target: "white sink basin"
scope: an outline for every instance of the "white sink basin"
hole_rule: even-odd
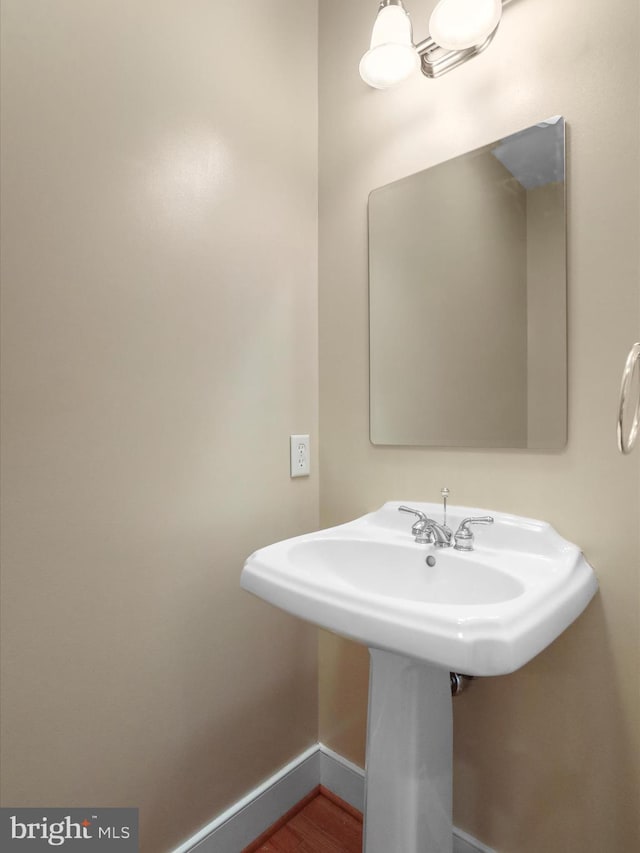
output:
[[[415,602],[452,605],[457,604],[474,605],[505,601],[521,595],[525,588],[520,581],[475,559],[469,554],[463,559],[450,549],[435,556],[436,566],[430,567],[425,562],[426,556],[433,552],[417,545],[396,545],[368,540],[337,538],[317,538],[294,544],[290,552],[290,558],[300,573],[317,577],[321,575],[337,589],[342,589],[350,595],[399,599],[406,603]]]
[[[465,517],[493,515],[494,525],[475,528],[475,547],[470,553],[414,543],[411,533],[412,518],[397,511],[402,502],[389,502],[377,511],[340,526],[280,542],[257,551],[246,561],[240,584],[250,592],[295,615],[367,645],[471,675],[504,675],[522,666],[554,640],[580,614],[598,589],[595,575],[578,548],[558,535],[547,523],[476,508],[449,507],[447,523],[454,530]],[[411,506],[442,522],[441,505],[409,502]],[[426,564],[426,557],[436,558],[434,567]]]

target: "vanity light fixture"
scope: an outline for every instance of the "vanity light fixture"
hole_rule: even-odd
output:
[[[374,88],[385,89],[403,81],[420,67],[420,58],[417,50],[413,43],[411,21],[401,1],[382,0],[372,32],[370,48],[362,57],[359,68],[362,79]]]
[[[419,68],[426,77],[435,78],[447,73],[482,52],[492,41],[500,22],[503,4],[501,0],[440,0],[432,13],[429,24],[429,36],[418,44],[413,43],[411,20],[401,0],[381,0],[373,29],[370,48],[362,58],[359,69],[362,79],[370,86],[380,89],[390,88],[405,80]]]

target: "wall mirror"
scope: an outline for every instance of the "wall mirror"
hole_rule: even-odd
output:
[[[565,125],[563,117],[554,117],[486,146],[373,191],[369,198],[370,398],[370,433],[373,444],[501,448],[560,449],[567,443]]]

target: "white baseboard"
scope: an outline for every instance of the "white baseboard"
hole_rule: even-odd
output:
[[[239,853],[317,786],[321,784],[354,807],[362,811],[364,804],[364,770],[321,744],[315,744],[175,849],[172,853]],[[495,851],[454,827],[453,853],[495,853]]]
[[[365,774],[364,770],[322,744],[319,744],[320,766],[320,784],[352,806],[362,812],[364,811]]]
[[[483,844],[468,834],[458,828],[454,827],[453,833],[454,837],[453,842],[453,853],[497,853],[494,849]]]
[[[239,853],[301,800],[320,783],[320,750],[317,744],[307,750],[211,822],[173,851],[174,853]]]

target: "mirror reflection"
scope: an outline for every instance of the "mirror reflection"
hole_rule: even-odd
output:
[[[373,191],[369,199],[370,359],[370,429],[373,444],[559,449],[566,444],[566,301],[565,130],[563,118],[555,117],[502,140]]]

